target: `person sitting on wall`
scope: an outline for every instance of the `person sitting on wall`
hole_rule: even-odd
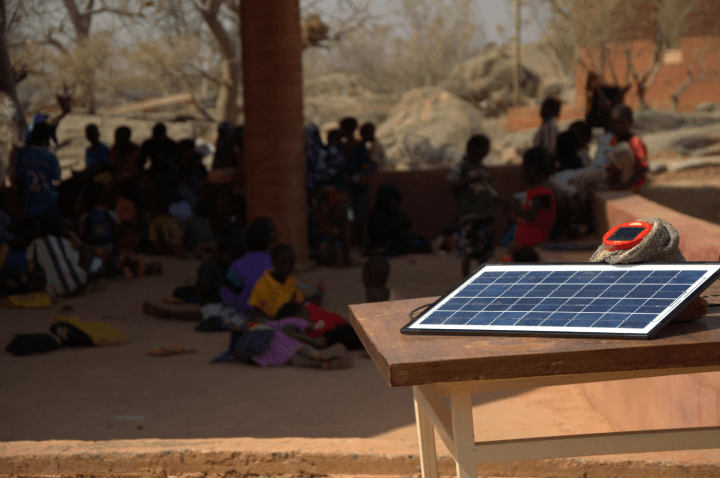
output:
[[[630,190],[637,193],[646,182],[646,174],[648,169],[647,148],[642,139],[631,131],[633,123],[633,111],[626,105],[620,104],[613,107],[610,116],[610,130],[614,136],[611,144],[613,148],[610,154],[610,163],[607,167],[610,188],[617,190]]]
[[[529,247],[546,242],[549,238],[556,220],[557,212],[554,193],[549,186],[549,177],[552,170],[552,156],[544,149],[535,147],[529,150],[524,154],[522,167],[526,182],[530,186],[526,193],[524,202],[521,207],[515,199],[501,196],[496,199],[518,217],[503,241],[503,245],[509,246],[507,251],[501,260],[512,263],[514,254],[522,248]]]

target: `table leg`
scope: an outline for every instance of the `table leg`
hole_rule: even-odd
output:
[[[456,468],[458,478],[477,478],[477,459],[475,451],[475,442],[472,409],[471,392],[458,389],[451,389],[451,406],[453,433],[456,450]]]
[[[437,456],[434,432],[434,429],[431,421],[416,398],[415,397],[414,403],[419,444],[420,446],[420,454],[422,478],[438,478]],[[415,394],[418,394],[417,387],[413,387]]]

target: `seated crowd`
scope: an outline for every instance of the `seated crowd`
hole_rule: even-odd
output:
[[[80,294],[94,278],[130,278],[162,273],[161,262],[148,260],[146,255],[171,254],[201,259],[194,285],[176,288],[169,302],[199,303],[199,311],[181,313],[144,301],[141,312],[160,318],[195,321],[199,331],[230,330],[230,346],[215,361],[241,360],[263,366],[289,365],[333,369],[352,366],[351,350],[363,348],[356,334],[343,317],[321,308],[325,289],[321,283],[312,294],[294,276],[296,253],[291,245],[280,242],[274,220],[262,216],[246,224],[243,165],[243,128],[221,123],[211,171],[206,170],[194,139],[172,140],[161,122],[154,126],[151,138],[139,145],[133,143],[131,129],[122,125],[115,132],[115,143],[111,148],[102,142],[98,125],[88,124],[85,168],[60,184],[61,172],[57,157],[49,149],[57,127],[38,116],[27,132],[27,145],[15,157],[13,178],[22,212],[13,222],[0,193],[0,298],[42,291],[53,297]],[[548,241],[562,219],[571,222],[587,216],[591,191],[603,188],[638,190],[644,183],[647,168],[646,147],[631,131],[633,112],[622,103],[611,108],[595,160],[587,158],[590,128],[580,121],[558,134],[559,101],[549,98],[542,105],[543,123],[521,164],[527,191],[515,197],[502,197],[492,186],[493,177],[482,162],[490,151],[490,140],[484,135],[473,136],[467,143],[465,157],[446,178],[456,206],[457,223],[444,234],[453,237],[464,277],[469,274],[473,259],[481,264],[491,259],[495,250],[495,203],[508,215],[509,228],[501,242],[508,247],[502,261],[537,262],[534,246]],[[427,239],[412,232],[412,220],[400,210],[401,192],[392,184],[380,185],[371,208],[369,178],[384,166],[385,155],[371,122],[359,127],[355,118],[343,118],[324,142],[316,125],[305,128],[305,159],[310,255],[320,263],[351,267],[350,245],[361,245],[367,258],[361,274],[368,302],[402,299],[386,286],[390,270],[388,257],[433,250]]]

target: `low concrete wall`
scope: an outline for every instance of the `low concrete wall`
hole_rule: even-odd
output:
[[[617,424],[618,428],[625,430],[712,426],[720,423],[720,373],[707,373],[578,385],[592,404]],[[720,253],[720,226],[678,212],[660,205],[638,195],[624,192],[604,192],[595,194],[595,210],[596,230],[603,231],[620,223],[647,217],[658,217],[671,223],[680,233],[680,247],[685,257],[690,261],[716,261]]]
[[[440,234],[444,226],[452,224],[455,220],[455,208],[452,194],[447,185],[446,179],[449,169],[434,169],[402,172],[392,171],[383,171],[371,176],[370,185],[371,204],[374,204],[377,189],[384,184],[392,184],[397,187],[402,195],[400,209],[408,215],[413,221],[413,231],[422,235],[431,240]],[[493,186],[501,195],[510,195],[527,189],[520,166],[503,166],[488,168],[493,178]],[[500,214],[496,214],[495,228],[496,232],[496,240],[500,240],[505,227],[505,220]]]
[[[289,475],[304,477],[331,475],[379,475],[383,478],[394,476],[420,476],[420,461],[417,453],[400,455],[387,453],[387,449],[394,449],[398,443],[372,439],[340,439],[296,438],[265,439],[239,438],[235,439],[174,440],[125,440],[86,442],[65,440],[36,442],[25,441],[0,443],[0,478],[48,478],[52,477],[79,478],[223,478],[239,476],[266,476]],[[591,477],[596,478],[633,478],[720,477],[720,464],[707,459],[690,462],[679,460],[677,455],[655,455],[649,461],[642,455],[628,455],[585,458],[571,458],[482,464],[477,467],[480,476],[526,477],[551,476],[555,478]],[[438,476],[455,476],[455,462],[451,457],[440,455],[438,459]],[[366,451],[357,454],[358,448]]]
[[[649,200],[639,195],[623,191],[596,192],[594,201],[595,231],[605,231],[621,223],[649,217],[658,217],[671,223],[680,232],[680,248],[688,261],[717,261],[720,256],[720,226],[704,220],[692,217]]]

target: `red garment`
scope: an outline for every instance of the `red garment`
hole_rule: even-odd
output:
[[[547,241],[550,235],[555,222],[557,213],[554,195],[551,189],[539,186],[529,190],[526,195],[526,199],[523,205],[523,209],[530,211],[533,199],[543,196],[549,196],[551,201],[551,205],[550,209],[541,207],[535,220],[531,224],[518,217],[515,236],[515,240],[520,246],[525,247],[533,246]]]
[[[647,147],[639,136],[635,135],[628,140],[628,143],[635,157],[636,165],[636,170],[644,169],[648,169]],[[646,183],[646,175],[643,174],[632,187],[632,192],[638,192],[642,186]],[[609,144],[613,147],[617,145],[617,138],[613,138]]]
[[[331,313],[312,303],[306,303],[305,306],[308,312],[309,317],[313,325],[310,330],[306,331],[306,335],[311,338],[318,338],[322,336],[327,332],[334,330],[339,326],[347,324],[346,320],[341,316],[339,314]]]

